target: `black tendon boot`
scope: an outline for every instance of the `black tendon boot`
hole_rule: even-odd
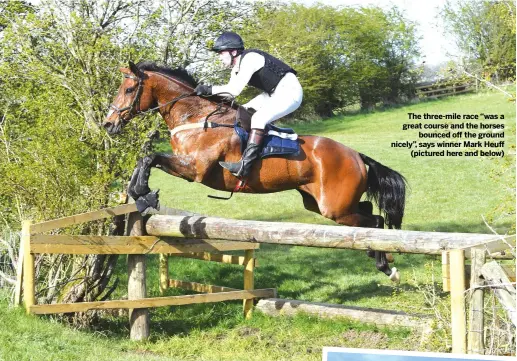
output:
[[[264,130],[258,129],[252,129],[248,141],[247,146],[243,153],[242,157],[240,161],[234,163],[230,162],[219,162],[221,166],[227,169],[235,176],[239,178],[247,178],[250,171],[253,163],[259,156],[261,151],[264,134]]]

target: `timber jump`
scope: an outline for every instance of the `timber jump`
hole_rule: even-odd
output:
[[[149,321],[148,308],[155,307],[236,300],[243,300],[244,315],[250,318],[255,298],[276,298],[276,289],[254,289],[253,273],[256,263],[254,252],[262,243],[296,246],[382,251],[388,252],[441,255],[444,290],[451,292],[451,305],[453,352],[467,353],[467,333],[471,344],[479,343],[480,332],[467,332],[467,323],[465,311],[465,259],[473,258],[471,284],[479,284],[481,272],[488,279],[498,264],[486,268],[484,254],[499,256],[515,246],[515,239],[508,241],[496,235],[460,233],[426,232],[290,223],[249,221],[200,216],[182,210],[166,209],[166,214],[154,214],[144,220],[137,211],[134,203],[34,224],[27,220],[23,225],[21,247],[15,302],[20,303],[23,278],[24,303],[28,313],[37,314],[80,312],[96,309],[123,308],[130,309],[131,339],[146,339],[149,335]],[[73,254],[128,254],[128,300],[116,300],[67,304],[38,305],[35,296],[35,253]],[[216,262],[238,264],[244,267],[244,282],[242,290],[225,287],[168,279],[168,256],[178,256]],[[126,236],[76,236],[43,234],[51,230],[85,222],[98,220],[128,214]],[[146,298],[145,263],[145,254],[160,254],[160,291],[170,287],[178,287],[204,293],[192,295]],[[511,320],[515,323],[515,302],[507,307]],[[220,254],[230,250],[243,250],[244,256]],[[479,304],[479,292],[484,292],[478,289],[476,299]],[[505,292],[501,299],[509,298]],[[476,323],[472,318],[470,324]]]

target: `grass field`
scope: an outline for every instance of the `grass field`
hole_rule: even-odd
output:
[[[293,318],[272,318],[257,314],[250,320],[243,320],[240,302],[161,308],[151,310],[151,340],[144,343],[132,343],[128,341],[127,317],[104,317],[89,332],[72,330],[48,317],[27,317],[21,311],[7,309],[4,301],[0,306],[0,324],[11,325],[0,330],[0,352],[0,360],[162,360],[320,360],[322,346],[334,346],[410,350],[448,351],[449,346],[439,340],[439,334],[428,343],[420,344],[419,334],[398,327],[382,328],[341,320],[327,321],[315,319],[305,315]],[[510,188],[515,184],[515,169],[498,176],[502,161],[496,158],[412,158],[408,150],[389,146],[395,141],[416,140],[415,131],[402,131],[402,124],[419,122],[408,120],[408,113],[504,114],[505,134],[505,153],[514,163],[515,151],[515,105],[498,93],[483,93],[453,97],[365,114],[339,116],[326,121],[294,126],[299,134],[314,134],[329,137],[347,145],[402,173],[407,179],[411,189],[408,198],[403,228],[408,230],[491,233],[483,217],[500,233],[515,232],[514,215],[508,217],[497,207],[507,202],[512,205]],[[441,284],[440,261],[434,257],[418,255],[395,255],[395,264],[402,274],[402,283],[396,287],[382,274],[375,269],[374,261],[367,258],[364,252],[265,245],[257,252],[260,264],[256,271],[255,288],[277,287],[279,297],[369,307],[400,310],[412,313],[433,313],[432,306],[426,300],[424,290],[436,290],[437,302],[446,302],[448,295],[440,293]],[[151,189],[160,188],[161,204],[203,214],[231,218],[328,224],[333,222],[304,209],[299,194],[295,191],[266,195],[236,194],[229,202],[207,199],[208,194],[222,194],[199,185],[176,179],[157,170],[152,172]],[[170,274],[172,278],[242,288],[242,269],[238,266],[214,264],[182,259],[171,262]],[[157,257],[150,257],[148,265],[148,292],[150,296],[158,295]],[[121,285],[125,284],[125,263],[121,256],[120,271]],[[125,290],[122,286],[115,297],[124,296]],[[176,290],[170,290],[168,294],[181,294]]]

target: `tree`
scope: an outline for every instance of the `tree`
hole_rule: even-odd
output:
[[[143,0],[45,0],[35,7],[28,6],[22,1],[10,2],[0,17],[0,25],[4,24],[2,34],[0,72],[0,173],[3,183],[0,193],[2,221],[10,227],[18,228],[22,219],[44,220],[111,206],[117,192],[123,191],[139,156],[147,134],[156,122],[138,118],[126,126],[124,134],[112,139],[101,127],[114,93],[120,84],[121,75],[118,68],[127,64],[127,60],[163,60],[168,66],[190,65],[195,69],[195,62],[208,52],[206,42],[231,24],[237,26],[253,14],[248,12],[238,15],[250,5],[241,1],[219,1],[214,8],[214,2],[186,0],[166,0],[150,3]],[[68,302],[106,298],[117,284],[111,280],[117,256],[68,257],[60,256],[42,258],[41,278],[47,278],[48,289],[38,292],[48,302],[63,298]],[[112,231],[105,222],[94,222],[67,230],[73,233],[104,235]],[[24,16],[12,16],[13,12]]]
[[[311,7],[294,4],[286,7],[272,7],[258,12],[256,21],[242,31],[247,45],[263,49],[284,60],[298,71],[298,75],[304,89],[304,98],[303,105],[298,114],[307,117],[315,114],[324,117],[331,116],[335,111],[350,105],[360,102],[364,109],[383,101],[395,102],[408,91],[408,86],[415,82],[413,71],[413,59],[418,53],[413,25],[402,17],[396,10],[385,12],[379,8],[336,8],[319,4]]]
[[[0,196],[2,203],[4,220],[14,228],[22,218],[40,220],[68,215],[111,205],[113,193],[121,190],[135,164],[140,150],[131,146],[141,142],[145,127],[135,123],[121,140],[110,139],[100,127],[113,93],[120,81],[120,74],[116,71],[121,59],[145,53],[142,49],[136,50],[119,41],[128,33],[124,21],[143,10],[142,2],[111,0],[99,2],[79,1],[75,2],[55,0],[45,2],[34,11],[9,23],[4,30],[1,48],[4,60],[0,65],[0,91],[2,102],[0,130],[0,175],[4,181]],[[42,277],[48,277],[49,290],[39,294],[49,302],[59,297],[72,302],[107,297],[114,285],[108,284],[116,262],[116,256],[98,256],[74,259],[62,256],[44,258],[43,263],[49,265]],[[106,223],[99,222],[78,227],[70,231],[86,234],[106,234],[108,230]],[[60,294],[63,284],[56,287],[56,280],[62,278],[75,280],[65,286],[65,292]]]
[[[492,1],[484,0],[470,1],[460,0],[453,2],[449,0],[445,5],[441,13],[446,25],[446,31],[454,36],[458,47],[463,51],[464,63],[468,66],[475,67],[478,63],[487,78],[496,77],[502,80],[515,78],[516,34],[515,30],[516,16],[516,1]]]
[[[0,32],[6,28],[13,19],[26,16],[28,14],[34,11],[33,6],[29,2],[21,0],[2,0],[0,3]]]

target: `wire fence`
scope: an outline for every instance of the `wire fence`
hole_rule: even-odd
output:
[[[467,329],[467,337],[472,333],[482,333],[482,350],[473,349],[473,345],[468,344],[468,353],[483,353],[487,355],[512,356],[516,356],[516,328],[511,319],[510,315],[516,311],[503,306],[496,296],[494,290],[497,288],[507,288],[508,285],[513,291],[513,296],[515,300],[515,282],[512,282],[503,284],[475,286],[468,289],[465,294],[466,308],[467,314],[474,313],[482,313],[482,329],[476,329],[474,325],[469,323]],[[475,290],[484,290],[483,308],[474,309],[471,302]],[[476,318],[481,315],[475,315]],[[515,260],[512,264],[515,265]]]

